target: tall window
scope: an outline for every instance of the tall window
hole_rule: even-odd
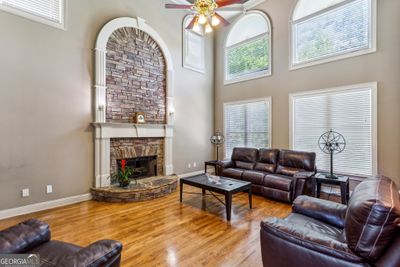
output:
[[[375,46],[376,0],[299,0],[293,14],[292,22],[291,65],[292,68],[317,64],[339,59],[363,54],[373,52],[376,50]]]
[[[203,32],[194,32],[196,31],[185,29],[189,24],[193,18],[192,14],[185,17],[183,24],[183,66],[186,68],[203,73],[205,72],[205,41]]]
[[[0,9],[20,16],[59,28],[65,29],[65,0],[0,0]]]
[[[271,31],[270,22],[267,16],[263,13],[259,11],[251,11],[239,19],[232,27],[227,37],[225,51],[225,83],[228,84],[234,82],[242,81],[266,76],[271,74]]]
[[[320,136],[331,129],[342,134],[346,141],[346,145],[345,150],[341,153],[334,155],[334,171],[338,173],[368,176],[377,174],[377,138],[376,134],[377,124],[377,87],[376,83],[372,83],[339,88],[309,92],[291,95],[291,147],[296,150],[307,151],[312,151],[317,153],[317,166],[319,170],[329,170],[330,162],[330,157],[319,149],[318,141]]]
[[[225,139],[225,157],[229,158],[231,155],[234,147],[253,147],[257,148],[270,147],[271,143],[271,98],[263,99],[241,102],[232,102],[224,104],[224,117]]]

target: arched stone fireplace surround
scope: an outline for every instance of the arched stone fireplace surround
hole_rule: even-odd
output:
[[[95,50],[95,101],[94,105],[95,119],[93,125],[95,129],[95,187],[101,187],[109,185],[109,179],[111,170],[110,149],[111,140],[115,138],[117,139],[126,138],[164,138],[164,148],[163,171],[165,175],[173,174],[172,153],[173,121],[174,112],[173,101],[173,78],[174,74],[172,58],[170,53],[165,43],[156,31],[146,24],[145,20],[139,18],[121,17],[113,20],[107,23],[101,30],[97,38]],[[107,93],[106,72],[107,44],[113,33],[122,28],[132,28],[140,30],[150,36],[157,44],[161,50],[165,60],[166,69],[165,94],[165,124],[137,124],[126,122],[118,123],[120,122],[107,121],[106,117],[107,103],[106,99]]]

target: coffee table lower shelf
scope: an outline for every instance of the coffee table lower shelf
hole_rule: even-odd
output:
[[[210,181],[204,173],[200,175],[194,176],[180,179],[180,202],[182,202],[183,192],[183,185],[185,184],[202,189],[202,194],[205,195],[207,190],[208,191],[221,202],[225,205],[226,209],[226,217],[229,222],[231,220],[232,200],[233,195],[240,192],[247,192],[249,200],[249,208],[252,209],[252,198],[251,183],[243,181],[236,180],[224,177],[220,177],[220,180],[218,184]],[[221,194],[225,196],[225,202],[223,202],[215,195],[213,193]]]

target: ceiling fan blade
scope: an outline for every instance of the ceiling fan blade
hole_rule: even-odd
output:
[[[242,2],[242,0],[217,0],[216,2],[218,5],[218,7],[222,7],[231,5],[236,4],[241,4]]]
[[[228,21],[216,12],[215,13],[214,15],[219,19],[222,26],[226,26],[230,25],[230,22]]]
[[[165,4],[165,8],[174,9],[191,9],[192,7],[192,5],[188,5],[172,4]]]
[[[192,30],[195,23],[197,19],[195,16],[191,21],[186,28],[186,29],[191,30]]]

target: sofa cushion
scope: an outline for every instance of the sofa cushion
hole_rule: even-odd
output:
[[[259,152],[259,157],[258,161],[255,166],[255,169],[258,170],[267,172],[274,173],[277,165],[279,153],[279,149],[260,149]]]
[[[242,175],[245,170],[246,169],[233,168],[223,169],[221,176],[237,179],[241,179]]]
[[[235,164],[237,168],[240,168],[250,170],[254,169],[254,166],[255,164],[251,162],[236,161]]]
[[[274,173],[276,168],[276,165],[272,164],[257,162],[255,165],[254,169],[260,171],[272,173]]]
[[[400,207],[398,190],[393,181],[385,177],[369,179],[359,184],[355,189],[350,200],[345,220],[345,229],[347,241],[349,246],[354,252],[363,257],[370,260],[374,260],[378,259],[389,244],[397,231],[400,220]]]
[[[276,200],[285,202],[290,203],[291,201],[291,194],[290,192],[277,189],[273,188],[269,188],[264,186],[262,189],[262,190],[261,194],[266,197],[271,198]]]
[[[283,175],[273,174],[269,174],[264,177],[263,185],[266,187],[278,189],[286,191],[291,191],[292,180],[288,177]]]
[[[257,159],[258,153],[258,149],[254,148],[245,148],[237,147],[233,149],[231,160],[234,161],[250,162],[255,163]]]
[[[251,182],[253,184],[262,185],[263,183],[263,181],[265,174],[266,173],[254,171],[245,171],[242,176],[242,178],[243,180]]]
[[[281,150],[279,154],[279,160],[277,168],[276,173],[285,175],[292,176],[298,172],[303,171],[311,172],[315,170],[315,162],[316,154],[313,152],[306,152],[287,150]]]
[[[292,213],[288,216],[284,219],[284,220],[296,225],[307,228],[311,230],[319,233],[322,235],[326,235],[338,241],[340,241],[343,230],[332,225],[313,218],[305,215],[294,213]]]

